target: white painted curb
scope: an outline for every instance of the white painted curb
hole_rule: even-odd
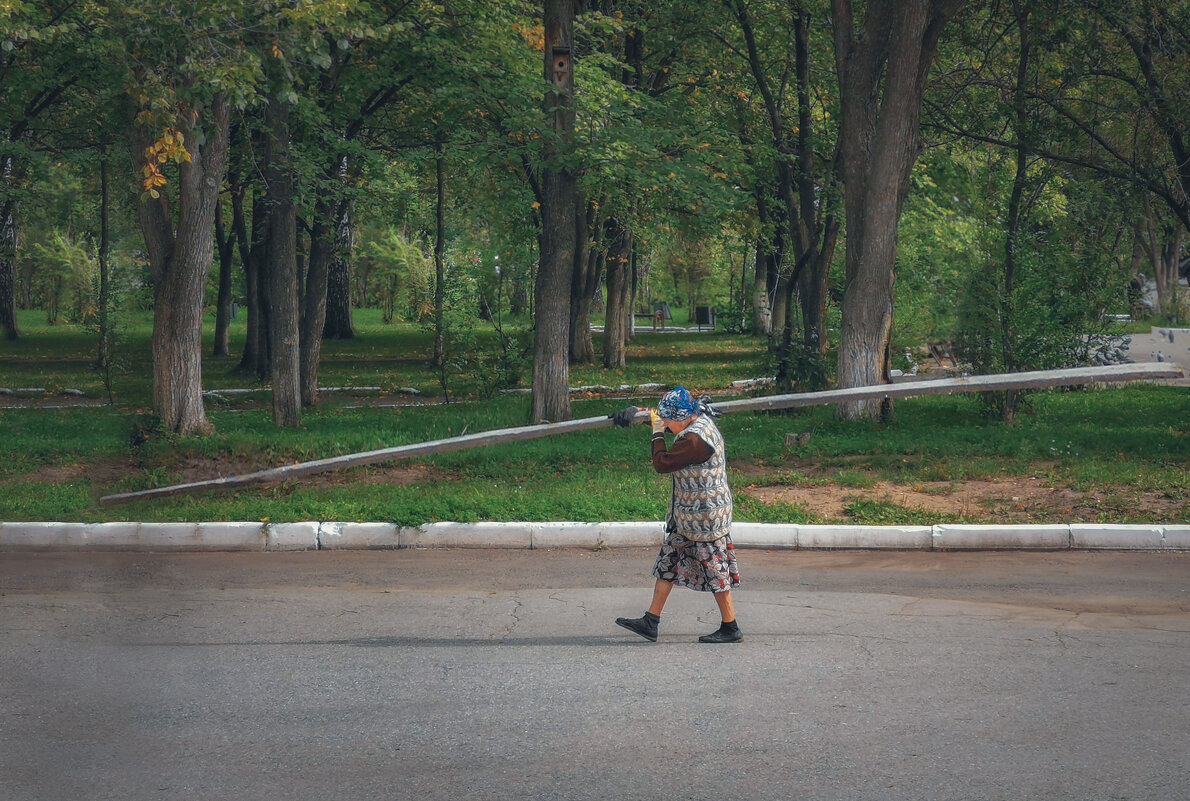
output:
[[[618,522],[596,523],[554,522],[531,524],[531,547],[535,549],[564,548],[578,548],[595,549],[621,547],[636,547],[659,546],[663,539],[663,527],[661,522]]]
[[[201,522],[197,524],[196,538],[209,550],[234,551],[259,551],[265,549],[267,541],[267,524],[260,522]],[[143,529],[147,524],[141,524]]]
[[[325,550],[356,549],[394,549],[400,547],[399,529],[396,525],[387,523],[322,523],[319,528],[318,537],[319,548]]]
[[[1163,547],[1170,550],[1190,550],[1190,525],[1172,525],[1163,527],[1162,535]]]
[[[928,526],[836,526],[805,525],[799,527],[798,548],[803,549],[900,549],[929,550],[932,542],[932,529]]]
[[[1102,524],[1070,524],[1071,546],[1076,549],[1139,550],[1154,550],[1163,548],[1163,535],[1162,526],[1148,526]]]
[[[266,550],[273,551],[319,550],[319,534],[320,524],[316,522],[294,522],[290,523],[271,524],[267,525],[267,533]]]
[[[415,527],[401,528],[399,536],[400,548],[530,548],[532,542],[531,523],[513,523],[479,522],[475,523],[437,522]]]
[[[935,550],[999,550],[1003,549],[1022,550],[1058,550],[1071,548],[1070,528],[1069,524],[1057,525],[1033,525],[1025,524],[1003,525],[971,525],[950,524],[933,526],[932,545]]]
[[[732,526],[732,542],[737,546],[770,549],[792,550],[798,548],[799,542],[799,526],[792,524],[769,524],[738,522],[734,522]]]
[[[401,528],[389,523],[308,521],[288,523],[236,522],[167,523],[110,522],[106,523],[0,522],[0,551],[280,551],[417,548],[518,548],[522,549],[656,547],[663,541],[663,527],[659,521],[585,523],[579,522],[437,522]],[[1064,524],[1037,525],[831,526],[738,522],[733,525],[733,542],[737,547],[776,550],[846,549],[851,550],[1075,550],[1190,551],[1190,525]]]

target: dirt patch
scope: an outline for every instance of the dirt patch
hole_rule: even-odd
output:
[[[299,480],[304,486],[327,487],[347,485],[371,485],[406,486],[433,481],[450,480],[452,476],[424,465],[389,464],[334,471],[305,477]],[[105,487],[143,471],[132,458],[119,458],[84,464],[63,464],[41,467],[23,476],[22,480],[32,482],[59,483],[90,479],[94,487]],[[160,466],[173,479],[172,483],[187,483],[250,473],[279,466],[261,461],[228,456],[218,458],[195,456],[187,456]]]
[[[448,480],[451,476],[424,465],[382,464],[343,470],[331,471],[299,478],[302,485],[312,487],[330,487],[346,485],[375,485],[406,486],[436,480]],[[234,457],[213,458],[209,457],[188,456],[175,464],[163,466],[170,474],[179,476],[178,483],[186,483],[255,472],[283,465]]]
[[[1043,522],[1050,519],[1069,521],[1095,521],[1103,512],[1117,511],[1116,505],[1099,494],[1046,486],[1039,479],[1024,477],[1006,477],[1001,479],[946,482],[923,482],[907,485],[881,480],[868,487],[852,487],[829,485],[803,486],[744,486],[739,491],[766,504],[780,502],[799,505],[824,518],[847,519],[845,506],[858,500],[883,501],[933,514],[987,517],[1019,522]],[[1128,499],[1124,507],[1127,511],[1165,514],[1171,517],[1183,508],[1184,502],[1156,493],[1144,493]]]
[[[63,464],[44,466],[24,475],[22,479],[26,481],[56,484],[88,479],[97,485],[108,484],[126,477],[138,469],[131,458],[101,460],[96,462]]]
[[[25,396],[11,395],[0,395],[0,409],[60,409],[94,407],[107,405],[107,398],[95,398],[82,396],[46,395]]]

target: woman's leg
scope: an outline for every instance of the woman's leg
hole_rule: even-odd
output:
[[[651,614],[660,617],[668,596],[674,585],[670,582],[657,578],[654,589],[652,603],[648,611]]]
[[[732,623],[735,619],[733,604],[730,590],[713,594],[718,605],[724,623]]]
[[[715,598],[722,616],[723,622],[718,630],[709,634],[699,637],[699,641],[703,643],[735,643],[743,640],[743,635],[735,621],[733,605],[730,591],[715,592]]]

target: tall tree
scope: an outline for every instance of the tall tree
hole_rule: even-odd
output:
[[[787,391],[792,383],[796,302],[800,302],[802,333],[798,345],[820,360],[826,349],[825,310],[830,266],[840,224],[835,211],[834,147],[816,123],[830,115],[815,104],[815,88],[811,80],[811,12],[805,2],[788,3],[787,9],[733,0],[730,8],[741,32],[742,44],[738,47],[726,42],[745,62],[761,101],[775,176],[775,192],[769,181],[756,181],[758,214],[773,221],[765,226],[773,235],[766,254],[771,272],[778,279],[771,288],[773,300],[771,324],[778,336],[778,382]],[[757,22],[766,22],[783,46],[793,38],[793,53],[783,52],[777,60],[765,55],[765,42]],[[796,91],[796,118],[784,108],[791,89]],[[792,250],[792,263],[785,258],[786,249]],[[767,275],[763,288],[770,288]],[[754,21],[754,13],[765,17]]]
[[[274,423],[280,426],[297,426],[300,422],[301,412],[297,245],[294,167],[291,156],[289,105],[277,92],[267,98],[265,110],[265,175],[268,236],[265,265],[265,281],[270,349],[270,374]]]
[[[201,371],[202,312],[206,285],[214,255],[214,221],[227,168],[231,108],[246,105],[255,94],[258,62],[243,49],[240,25],[244,8],[238,1],[170,3],[154,1],[143,7],[111,6],[101,20],[105,34],[118,41],[127,57],[127,89],[138,112],[130,128],[132,155],[144,188],[137,211],[145,241],[154,293],[153,357],[154,409],[167,429],[180,433],[203,433],[212,429],[203,409]],[[146,13],[154,23],[145,25]]]
[[[573,34],[575,14],[575,0],[544,0],[544,72],[548,85],[543,106],[548,120],[542,174],[542,222],[540,260],[535,289],[535,328],[531,418],[533,422],[570,420],[568,340],[569,334],[571,274],[575,250],[576,178],[565,157],[572,148],[575,119]]]
[[[845,278],[837,384],[842,388],[889,383],[897,229],[913,166],[919,154],[920,117],[927,79],[943,30],[963,0],[874,0],[868,3],[858,30],[851,0],[832,0],[836,66],[841,100],[840,143],[846,224]],[[838,404],[837,413],[847,419],[872,419],[891,412],[890,401],[855,401]]]
[[[219,189],[223,181],[228,146],[230,104],[225,93],[215,93],[205,104],[193,97],[177,112],[172,130],[158,138],[147,120],[134,125],[131,138],[134,163],[151,165],[160,155],[177,162],[176,213],[164,193],[153,187],[137,206],[147,250],[154,288],[153,365],[153,407],[167,429],[181,434],[207,433],[213,429],[205,414],[202,397],[201,363],[203,299],[214,251],[214,219],[219,205]]]

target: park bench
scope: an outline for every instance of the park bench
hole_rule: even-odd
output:
[[[654,301],[653,306],[653,311],[650,313],[635,313],[633,318],[651,320],[654,332],[658,329],[659,325],[663,327],[666,320],[672,320],[672,314],[669,308],[669,303],[662,301]]]

